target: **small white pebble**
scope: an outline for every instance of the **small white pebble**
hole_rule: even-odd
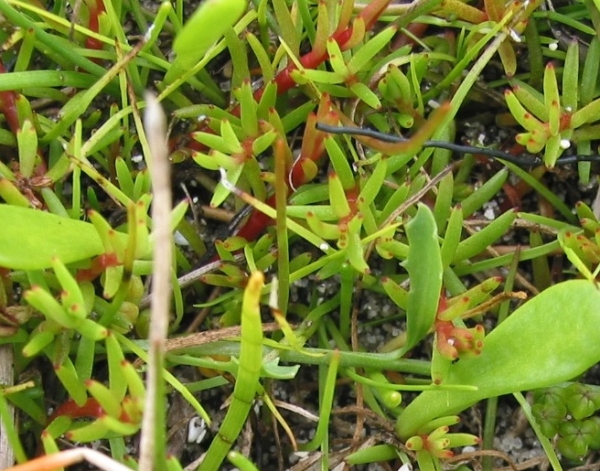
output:
[[[566,149],[570,148],[571,144],[571,142],[570,141],[566,139],[562,139],[560,142],[560,146],[562,149]]]
[[[187,439],[188,443],[201,443],[207,433],[205,420],[199,417],[195,417],[190,420],[188,427],[188,434]]]
[[[409,463],[405,463],[397,470],[400,471],[412,471],[412,465]]]
[[[490,221],[495,219],[496,217],[494,209],[491,207],[487,207],[484,212],[484,217]]]
[[[322,243],[318,248],[324,252],[326,252],[330,249],[330,245],[326,243]]]
[[[133,155],[131,158],[132,162],[137,163],[138,163],[142,162],[143,158],[144,157],[140,154],[136,154],[138,155]]]
[[[558,42],[553,42],[549,44],[548,47],[551,51],[556,51],[558,48]]]
[[[189,243],[187,239],[178,231],[176,231],[173,236],[175,244],[176,244],[180,246],[189,246]]]
[[[436,109],[440,107],[440,103],[432,99],[428,101],[428,107],[429,105],[432,109]]]

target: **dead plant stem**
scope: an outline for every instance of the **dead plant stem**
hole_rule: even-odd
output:
[[[156,459],[163,460],[156,454],[163,448],[157,445],[164,431],[163,423],[165,419],[162,407],[162,378],[161,371],[163,366],[170,308],[171,288],[170,279],[172,260],[172,238],[170,226],[170,215],[172,207],[170,172],[170,165],[168,155],[166,118],[155,96],[147,92],[146,97],[147,106],[144,117],[144,126],[147,136],[152,159],[150,168],[153,187],[152,217],[154,240],[154,273],[152,282],[151,305],[151,319],[149,337],[149,359],[147,379],[147,387],[141,436],[139,469],[150,471],[160,469]]]

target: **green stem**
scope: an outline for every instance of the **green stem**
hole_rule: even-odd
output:
[[[340,367],[381,369],[395,371],[428,377],[430,373],[430,362],[422,360],[402,359],[394,352],[384,354],[378,353],[358,352],[340,351]],[[316,348],[305,348],[301,351],[291,350],[280,350],[263,346],[264,354],[269,355],[273,352],[277,352],[282,362],[296,363],[312,365],[328,365],[331,361],[332,350]],[[197,357],[215,355],[227,355],[239,357],[240,353],[240,342],[228,341],[219,341],[212,343],[208,343],[200,346],[188,348],[180,352],[190,359]],[[147,341],[138,341],[137,343],[142,349],[147,349]],[[181,356],[173,354],[169,355],[169,361],[174,361]]]

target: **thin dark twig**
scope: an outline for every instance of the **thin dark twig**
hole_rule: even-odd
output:
[[[503,160],[512,163],[521,167],[529,167],[543,164],[542,159],[532,154],[524,153],[519,156],[515,156],[506,152],[494,149],[458,144],[442,141],[431,140],[425,142],[423,148],[439,148],[449,150],[461,154],[480,154],[494,159]],[[333,126],[320,123],[316,123],[316,129],[333,134],[344,134],[359,135],[376,139],[385,142],[396,143],[408,140],[402,137],[383,133],[367,128],[339,126]],[[591,155],[572,155],[560,157],[557,161],[555,165],[563,165],[580,162],[600,162],[600,155],[593,154]]]

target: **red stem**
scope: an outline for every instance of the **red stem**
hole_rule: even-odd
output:
[[[261,234],[266,226],[272,223],[271,218],[255,209],[253,210],[245,224],[240,229],[236,235],[243,237],[248,241],[253,241]],[[372,28],[391,0],[375,0],[358,15],[365,21],[366,32]],[[277,94],[281,95],[288,91],[296,85],[291,75],[293,71],[298,70],[296,64],[292,62],[278,74],[273,80],[277,87]],[[315,69],[329,57],[327,52],[319,52],[312,50],[298,59],[304,69]],[[351,25],[341,31],[334,33],[331,37],[343,50],[352,37],[353,26]],[[299,165],[294,165],[291,176],[293,188],[304,183],[306,177],[303,167]],[[310,156],[305,156],[301,158],[309,158],[315,162],[322,154],[323,148],[322,144],[323,134],[318,132],[320,142],[315,144],[315,152]],[[202,152],[207,150],[207,147],[191,138],[186,146],[191,149]],[[254,98],[258,103],[265,90],[265,86],[254,93]],[[264,203],[275,208],[275,196],[271,195]],[[238,104],[230,111],[235,117],[240,115],[240,105]],[[214,132],[204,124],[201,129],[204,132]]]
[[[8,91],[4,91],[0,92],[0,110],[4,115],[12,133],[16,136],[17,132],[21,129],[21,126],[16,106],[17,93],[12,90]],[[0,73],[7,73],[7,72],[0,58]]]
[[[72,419],[81,418],[100,418],[107,414],[95,398],[88,398],[82,406],[77,405],[74,400],[70,399],[61,404],[53,413],[50,417],[48,424],[58,417],[62,416],[66,416]],[[131,420],[127,414],[122,410],[119,420],[123,422],[131,423]]]
[[[105,8],[103,0],[96,0],[95,6],[88,2],[89,16],[88,29],[96,33],[99,33],[99,18],[100,14],[105,12]],[[96,50],[100,50],[103,48],[103,44],[100,40],[90,37],[86,37],[86,48]]]

